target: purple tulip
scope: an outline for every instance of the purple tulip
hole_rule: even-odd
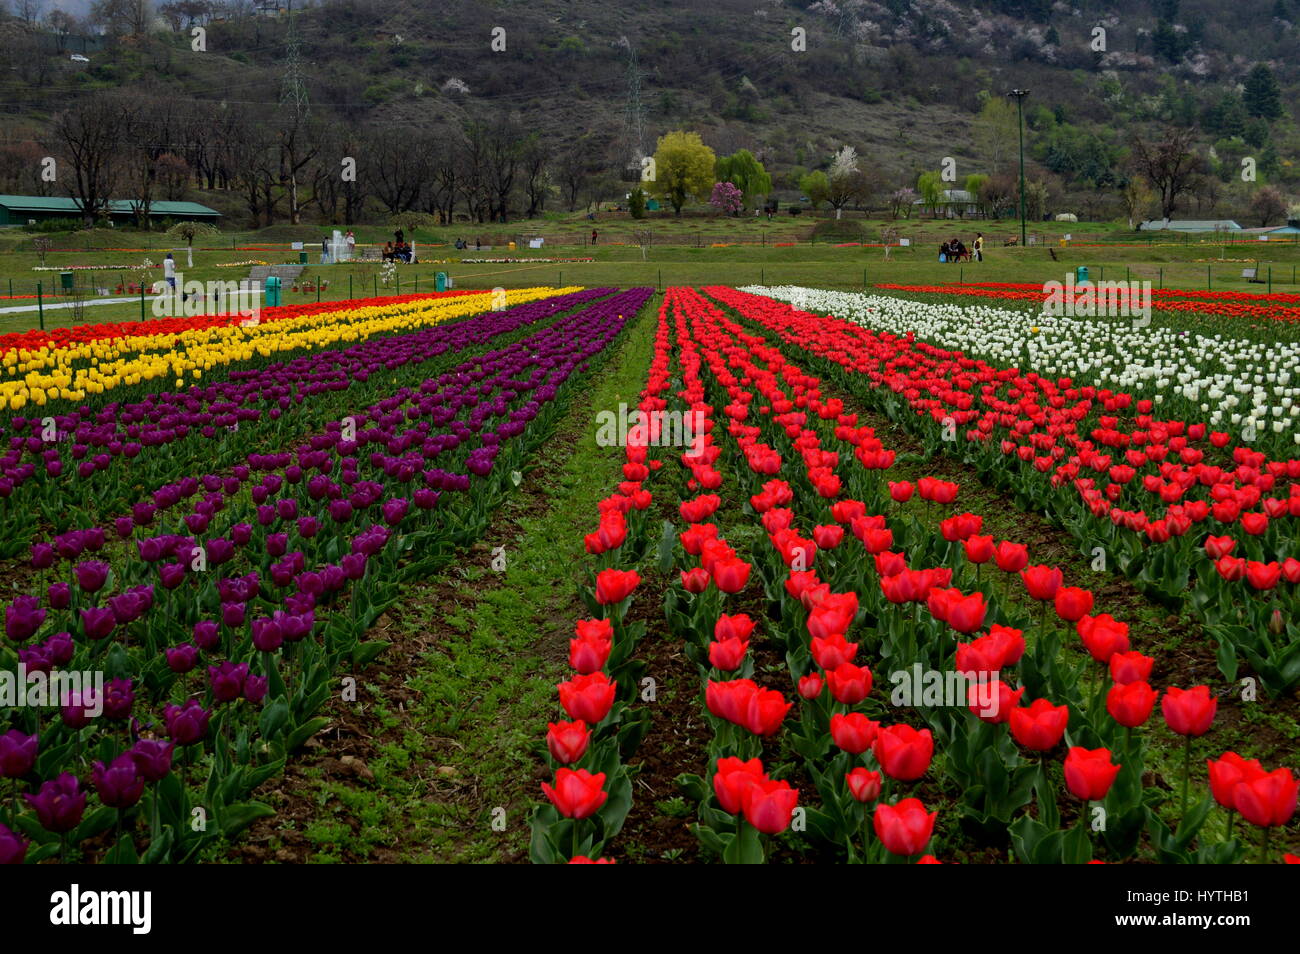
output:
[[[256,649],[261,652],[273,652],[280,648],[284,640],[284,636],[280,626],[274,619],[260,618],[252,621],[252,641]]]
[[[24,642],[36,633],[46,618],[46,611],[40,607],[38,598],[31,596],[19,596],[5,610],[5,631],[8,638],[16,642]]]
[[[127,752],[135,762],[138,773],[148,782],[156,783],[166,776],[171,768],[175,743],[148,739],[141,739]]]
[[[301,537],[305,539],[310,539],[315,537],[319,531],[320,525],[316,517],[310,516],[298,517],[298,532]]]
[[[120,516],[114,519],[114,530],[120,539],[125,539],[131,537],[134,531],[135,524],[132,518],[128,516]]]
[[[241,523],[235,525],[230,528],[230,536],[235,545],[240,547],[245,546],[250,542],[252,535],[252,525],[245,523]]]
[[[202,708],[197,699],[188,699],[184,706],[168,705],[164,711],[164,718],[169,736],[176,745],[187,746],[199,742],[207,734],[210,717],[210,713]]]
[[[353,512],[353,504],[347,500],[335,500],[330,502],[328,509],[331,519],[338,523],[343,523],[351,519]]]
[[[200,650],[209,651],[214,649],[220,644],[220,636],[218,624],[214,621],[202,620],[195,624],[193,630],[193,642]]]
[[[395,526],[403,520],[409,509],[409,501],[405,498],[395,498],[385,502],[382,507],[383,518],[388,525]]]
[[[242,695],[244,682],[248,674],[249,668],[247,664],[237,664],[227,661],[217,666],[207,667],[214,701],[220,703],[229,702],[237,699]]]
[[[184,674],[193,670],[198,663],[198,648],[191,644],[187,643],[173,648],[164,649],[167,667],[173,672],[179,674]]]
[[[269,555],[276,558],[283,556],[287,550],[288,542],[288,535],[284,533],[278,533],[276,534],[269,534],[266,538],[266,550]]]
[[[62,720],[66,726],[77,732],[91,723],[103,710],[101,703],[93,689],[86,689],[80,692],[70,692],[61,702],[61,714]]]
[[[241,602],[239,603],[223,603],[221,607],[222,621],[228,628],[234,628],[240,626],[245,622],[246,616],[246,604]]]
[[[113,611],[108,608],[91,608],[80,610],[84,633],[89,639],[96,640],[104,638],[112,633],[117,623]]]
[[[77,565],[74,571],[78,585],[83,591],[94,594],[104,586],[109,574],[109,565],[101,561],[88,561]]]
[[[167,564],[160,567],[160,581],[164,589],[172,590],[181,585],[185,578],[186,572],[186,566],[179,564]]]
[[[250,674],[246,679],[244,685],[244,698],[250,703],[255,705],[263,701],[268,692],[269,682],[267,677]]]
[[[86,794],[81,791],[77,778],[69,773],[63,773],[55,779],[44,782],[36,795],[24,793],[24,797],[33,808],[42,827],[48,831],[58,834],[69,832],[80,823],[86,806]]]
[[[298,506],[296,501],[292,499],[279,499],[276,504],[276,510],[277,514],[281,519],[286,520],[296,519],[298,515]]]
[[[207,554],[209,565],[218,566],[230,561],[235,555],[235,545],[230,539],[217,537],[209,540],[207,544]]]
[[[108,606],[118,624],[126,625],[142,616],[146,607],[146,600],[140,593],[130,590],[108,599]]]
[[[108,682],[104,694],[103,713],[110,720],[121,721],[129,718],[134,701],[134,693],[131,679],[113,679]]]
[[[29,843],[4,824],[0,824],[0,865],[17,865],[23,863]]]
[[[31,771],[39,750],[38,736],[34,735],[26,735],[18,730],[12,729],[0,736],[0,777],[11,778],[21,778]]]
[[[415,490],[413,495],[414,501],[417,507],[423,510],[428,510],[433,509],[437,505],[440,495],[438,491],[432,490],[425,488],[420,488]]]
[[[54,666],[65,666],[72,660],[75,650],[75,645],[70,633],[66,632],[59,632],[48,638],[44,644],[44,648]]]
[[[56,556],[54,547],[47,543],[38,543],[32,545],[31,564],[33,568],[40,569],[44,569],[53,566]]]
[[[142,795],[146,780],[140,775],[136,762],[129,753],[125,753],[112,760],[107,766],[101,762],[95,762],[92,771],[92,783],[102,803],[106,806],[121,809],[129,808],[136,804]]]
[[[367,561],[364,554],[355,553],[344,556],[340,561],[341,570],[347,578],[354,581],[359,580],[364,576]]]

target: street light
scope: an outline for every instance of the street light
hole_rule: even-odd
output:
[[[1023,99],[1031,92],[1026,89],[1012,89],[1008,95],[1016,97],[1018,112],[1019,150],[1020,208],[1021,230],[1021,247],[1027,246],[1025,204],[1024,153],[1023,132]]]

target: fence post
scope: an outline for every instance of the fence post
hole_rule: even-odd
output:
[[[1267,287],[1267,293],[1271,295],[1271,283],[1272,285],[1271,276],[1271,264],[1268,268]]]
[[[1159,269],[1159,287],[1162,291],[1163,287],[1163,269],[1162,265]]]
[[[353,275],[349,273],[349,300],[353,299]]]
[[[38,317],[40,329],[43,331],[45,327],[43,319],[43,306],[42,283],[38,281],[37,286]]]
[[[1207,290],[1212,289],[1212,283],[1211,266],[1207,265]]]
[[[374,292],[372,297],[378,297],[377,292],[377,274],[373,276],[374,282]]]
[[[145,309],[145,297],[144,284],[142,280],[140,287],[140,307],[141,317],[140,319],[142,322],[146,320]]]

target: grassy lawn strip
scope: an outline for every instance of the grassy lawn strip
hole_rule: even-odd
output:
[[[597,504],[620,479],[621,455],[596,445],[595,413],[625,403],[635,405],[651,360],[657,300],[651,299],[585,392],[577,393],[558,431],[543,447],[482,538],[435,578],[410,586],[404,599],[368,635],[394,644],[358,681],[355,703],[336,699],[325,710],[335,723],[287,773],[278,790],[267,795],[279,814],[256,827],[234,851],[245,861],[509,862],[527,860],[528,816],[547,775],[538,753],[547,721],[557,718],[554,683],[564,677],[573,622],[582,613],[573,576],[585,557],[582,536],[593,524]]]

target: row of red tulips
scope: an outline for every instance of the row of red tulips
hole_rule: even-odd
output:
[[[955,513],[933,528],[933,513],[918,514],[914,493],[929,511],[952,504],[959,488],[930,478],[913,485],[883,480],[894,454],[834,400],[822,400],[819,383],[692,291],[670,290],[684,386],[678,397],[684,409],[711,415],[715,406],[725,407],[733,453],[713,442],[709,427],[702,457],[681,457],[692,473],[687,490],[719,490],[726,470],[750,496],[746,511],[759,514],[771,545],[741,557],[709,519],[731,507],[709,492],[681,503],[681,587],[666,600],[667,621],[700,666],[713,737],[712,788],[701,779],[683,780],[700,802],[700,841],[729,861],[761,860],[764,839],[792,828],[859,861],[921,856],[937,820],[915,796],[930,770],[962,789],[955,808],[960,821],[943,835],[944,844],[960,850],[959,834],[1009,843],[1024,861],[1082,861],[1094,851],[1085,822],[1105,818],[1099,846],[1114,860],[1132,856],[1145,829],[1161,861],[1225,861],[1242,857],[1243,840],[1197,838],[1215,801],[1269,832],[1294,813],[1296,784],[1292,775],[1228,753],[1210,764],[1213,796],[1189,808],[1187,767],[1180,810],[1158,811],[1163,796],[1140,785],[1149,742],[1134,730],[1148,721],[1159,694],[1148,682],[1156,661],[1131,649],[1126,625],[1094,610],[1092,593],[1064,585],[1057,568],[1029,566],[1025,546],[982,536],[979,516]],[[895,677],[915,666],[972,680],[959,708],[912,704],[909,721],[882,727],[870,668],[855,661],[862,645],[888,663]],[[783,694],[754,682],[750,647],[758,626],[748,614],[720,612],[726,602],[746,598],[753,568],[763,583],[774,645],[784,645],[790,682],[800,696],[797,725]],[[1168,728],[1185,739],[1185,753],[1213,721],[1216,703],[1208,686],[1166,689],[1161,706]],[[1095,803],[1069,831],[1062,829],[1050,754],[1064,738],[1068,745],[1060,776],[1071,796]],[[1029,597],[1043,607],[1036,627],[1000,587],[980,581],[985,562],[1021,579]],[[803,807],[787,776],[799,768],[781,762],[792,750],[802,756],[821,803]],[[1086,658],[1060,646],[1060,625],[1076,630]],[[795,455],[805,464],[793,482],[774,478]],[[859,466],[845,462],[822,441],[850,446]],[[1098,669],[1085,687],[1090,657],[1114,682],[1105,694]],[[620,563],[627,536],[601,559]],[[602,523],[598,546],[620,539]],[[807,537],[795,529],[803,518],[816,523]],[[875,838],[855,838],[869,817]],[[606,585],[606,598],[628,595]],[[955,638],[988,630],[965,644]],[[758,425],[747,424],[757,401]]]
[[[920,435],[931,452],[957,449],[989,483],[1005,488],[1032,509],[1049,511],[1077,538],[1089,557],[1098,552],[1161,600],[1176,604],[1186,599],[1205,618],[1220,646],[1220,666],[1226,678],[1235,679],[1239,652],[1271,692],[1279,695],[1300,684],[1300,562],[1295,559],[1295,521],[1300,515],[1300,459],[1275,460],[1195,421],[1159,419],[1149,398],[1011,368],[1001,368],[912,339],[883,334],[832,317],[810,314],[764,297],[716,287],[708,291],[787,344],[815,356],[845,389],[873,403]]]

